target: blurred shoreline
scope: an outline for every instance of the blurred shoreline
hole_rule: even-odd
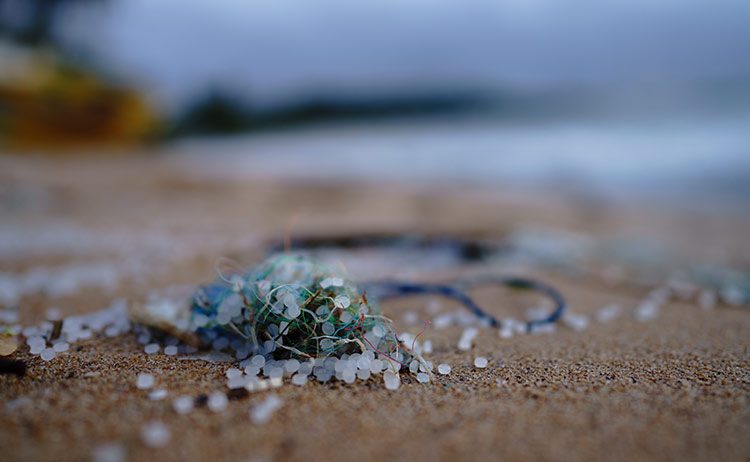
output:
[[[417,121],[386,121],[340,125],[325,125],[219,138],[195,138],[180,140],[160,151],[179,165],[184,165],[192,175],[219,178],[277,178],[303,181],[390,182],[398,183],[471,185],[486,188],[559,190],[611,200],[662,201],[671,206],[717,208],[747,214],[750,197],[750,161],[745,130],[750,119],[741,115],[719,119],[666,119],[659,121],[610,121],[584,120],[541,123],[512,123],[477,117],[448,117]]]

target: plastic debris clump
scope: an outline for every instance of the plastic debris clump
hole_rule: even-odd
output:
[[[254,355],[270,358],[307,360],[312,358],[333,357],[369,352],[397,368],[414,359],[423,360],[399,340],[390,320],[382,315],[378,306],[340,271],[302,255],[279,254],[271,257],[246,273],[220,277],[216,282],[198,289],[192,299],[189,317],[189,330],[195,333],[203,345],[210,345],[217,349],[231,348],[242,357]],[[297,363],[286,364],[293,369]]]

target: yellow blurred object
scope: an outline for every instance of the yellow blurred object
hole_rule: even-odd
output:
[[[0,67],[5,67],[4,61],[14,60],[15,66],[5,68],[10,70],[0,75],[0,145],[15,150],[42,148],[72,148],[86,146],[112,146],[131,145],[145,140],[154,135],[158,126],[157,117],[143,98],[133,90],[113,86],[81,68],[60,64],[55,57],[44,53],[31,52],[24,57],[0,55]]]
[[[17,350],[18,346],[17,336],[3,333],[0,333],[0,356],[7,356],[13,353]]]

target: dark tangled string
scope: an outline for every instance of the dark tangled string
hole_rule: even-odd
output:
[[[501,321],[481,308],[466,292],[474,287],[489,285],[499,285],[513,289],[530,290],[541,294],[552,300],[555,306],[552,312],[544,318],[527,322],[525,330],[530,331],[535,327],[554,323],[561,319],[566,309],[566,301],[560,292],[552,286],[538,280],[526,277],[489,275],[459,280],[450,284],[409,282],[392,280],[374,281],[363,284],[364,288],[370,296],[380,300],[415,295],[438,295],[457,301],[479,318],[495,328],[503,327]],[[306,238],[292,240],[291,247],[295,250],[311,250],[325,248],[396,247],[398,248],[409,247],[421,249],[452,250],[466,263],[482,260],[503,250],[505,246],[501,243],[446,237],[410,236],[406,238],[389,235],[367,235],[361,236]],[[272,251],[280,251],[280,245],[272,246]]]
[[[412,295],[438,295],[452,299],[460,303],[480,319],[488,322],[490,326],[497,328],[502,327],[501,321],[481,308],[464,290],[483,285],[498,284],[509,288],[531,290],[542,294],[550,298],[555,304],[554,310],[545,318],[526,322],[526,331],[531,331],[534,327],[557,322],[563,314],[566,308],[566,303],[562,295],[553,287],[534,279],[518,277],[483,277],[459,282],[452,284],[413,283],[396,281],[377,281],[364,284],[366,290],[380,300]]]

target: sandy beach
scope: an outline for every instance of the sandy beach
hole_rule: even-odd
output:
[[[196,397],[226,388],[225,371],[233,364],[183,360],[161,354],[147,355],[133,334],[111,337],[96,335],[45,363],[24,344],[11,357],[28,362],[25,377],[0,376],[0,441],[5,460],[89,460],[105,442],[120,445],[128,461],[427,460],[749,460],[750,452],[750,311],[745,307],[718,306],[706,310],[689,301],[666,302],[656,318],[644,323],[634,319],[634,310],[648,289],[569,272],[534,269],[532,274],[558,286],[574,312],[592,317],[588,329],[579,332],[561,325],[554,333],[500,338],[496,329],[481,329],[472,352],[460,352],[456,346],[462,327],[429,328],[424,335],[435,344],[429,361],[452,364],[452,372],[423,385],[405,374],[397,391],[386,390],[380,377],[349,385],[309,383],[302,388],[287,384],[274,391],[284,402],[265,425],[254,424],[247,413],[271,392],[259,392],[231,400],[225,412],[215,413],[203,406],[184,416],[171,409],[172,398],[183,393]],[[192,174],[168,156],[151,153],[103,159],[0,157],[0,229],[2,233],[0,272],[19,275],[41,267],[49,270],[42,285],[54,282],[55,269],[88,268],[94,284],[20,293],[20,324],[41,323],[49,307],[58,307],[64,316],[102,310],[115,299],[142,300],[153,290],[172,285],[192,286],[211,280],[220,256],[250,265],[263,257],[269,244],[288,236],[379,232],[477,236],[500,241],[516,229],[539,228],[581,233],[598,240],[614,236],[635,237],[680,255],[678,261],[717,262],[747,268],[750,261],[749,217],[720,211],[665,210],[657,204],[590,201],[575,194],[464,187],[420,183],[312,182],[258,178],[216,178]],[[421,327],[405,321],[405,313],[415,313],[420,321],[458,308],[453,304],[424,296],[383,303],[384,311],[405,331],[416,333]],[[475,299],[497,316],[521,316],[530,299],[497,289],[477,290]],[[419,267],[398,267],[397,275],[429,281],[477,270],[460,267]],[[172,435],[165,447],[154,449],[142,444],[141,427],[154,419],[165,423]],[[150,372],[169,397],[153,401],[134,385],[139,372]],[[620,314],[608,322],[598,322],[595,314],[613,302],[621,306]],[[474,368],[473,359],[481,354],[490,360],[486,369]],[[488,269],[501,273],[517,269],[495,265]]]

